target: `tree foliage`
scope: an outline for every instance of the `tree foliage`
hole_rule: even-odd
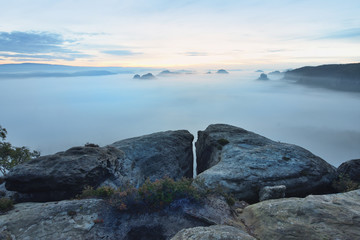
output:
[[[6,139],[7,134],[7,130],[0,125],[0,172],[4,175],[13,167],[19,164],[23,163],[32,159],[40,156],[40,152],[36,151],[32,151],[30,150],[26,147],[15,147],[11,145],[11,143],[5,141]]]

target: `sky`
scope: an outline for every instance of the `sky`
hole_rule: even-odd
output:
[[[70,0],[0,0],[0,64],[30,62],[85,66],[154,67],[175,68],[202,68],[206,69],[217,68],[235,69],[278,66],[288,68],[331,63],[360,62],[360,0],[350,0],[241,0],[127,0]]]

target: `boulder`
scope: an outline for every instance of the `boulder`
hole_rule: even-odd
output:
[[[355,182],[360,183],[360,159],[355,159],[343,163],[337,168],[338,175],[349,179]]]
[[[243,228],[251,231],[257,239],[282,239],[301,240],[306,239],[310,240],[327,239],[338,239],[347,240],[360,239],[360,190],[356,190],[350,192],[338,194],[322,195],[315,196],[311,195],[305,198],[290,198],[286,199],[270,200],[251,205],[245,208],[242,214],[239,216],[240,222],[244,223]]]
[[[318,194],[332,192],[331,183],[336,177],[336,172],[335,168],[322,159],[316,156],[307,150],[295,145],[277,142],[271,140],[259,135],[234,126],[222,124],[210,125],[205,131],[198,131],[198,139],[196,143],[197,167],[198,176],[196,177],[195,184],[198,188],[207,189],[220,189],[225,192],[232,193],[235,197],[251,202],[255,202],[259,200],[258,192],[262,187],[269,186],[286,185],[286,197],[296,196],[303,197],[309,194]]]
[[[266,186],[261,189],[259,193],[259,201],[262,201],[272,199],[284,198],[285,197],[286,187],[285,185],[280,185],[278,186]]]
[[[179,130],[177,131],[170,131],[154,133],[149,135],[127,139],[113,143],[108,147],[113,147],[122,151],[125,153],[125,157],[121,163],[119,171],[121,178],[118,179],[122,182],[129,182],[137,186],[141,185],[148,178],[152,181],[167,176],[176,180],[185,177],[192,178],[193,174],[193,157],[192,142],[194,138],[192,134],[185,130]],[[116,185],[120,185],[119,183],[115,183]]]
[[[171,240],[206,240],[210,239],[215,240],[255,240],[255,238],[249,235],[245,232],[237,228],[229,226],[223,225],[213,225],[215,226],[203,227],[198,227],[187,229],[182,230],[175,235]]]
[[[218,215],[222,213],[222,205],[227,204],[220,199],[214,202],[218,203],[209,205],[207,201],[203,204],[193,203],[184,199],[173,202],[168,208],[153,212],[149,211],[145,212],[131,211],[131,209],[125,211],[121,211],[109,205],[108,202],[100,199],[84,199],[82,200],[66,200],[57,202],[37,203],[21,203],[14,205],[14,209],[8,212],[4,215],[0,215],[0,236],[11,237],[18,240],[27,239],[45,240],[60,239],[79,240],[86,239],[129,240],[154,239],[158,240],[171,238],[178,232],[183,229],[222,223]],[[236,219],[229,215],[229,221],[235,221]],[[203,214],[208,212],[216,214]],[[228,215],[225,210],[223,215]]]
[[[29,200],[34,201],[49,201],[66,199],[74,197],[82,191],[87,186],[97,187],[104,181],[109,178],[114,177],[119,169],[119,163],[124,157],[124,153],[113,147],[73,147],[66,151],[57,153],[53,155],[43,156],[12,168],[6,177],[6,189],[28,194]]]
[[[116,188],[130,183],[139,186],[148,178],[153,181],[167,176],[176,180],[185,177],[191,178],[193,175],[193,161],[192,142],[194,137],[188,131],[182,130],[174,131],[161,132],[143,136],[119,141],[105,147],[75,147],[63,152],[41,157],[15,167],[7,174],[5,186],[7,190],[19,192],[16,201],[20,202],[29,201],[52,201],[73,198],[78,194],[87,186],[95,187],[107,185]]]

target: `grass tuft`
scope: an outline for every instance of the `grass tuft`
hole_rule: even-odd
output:
[[[11,199],[3,197],[4,198],[0,198],[0,213],[4,213],[12,209],[13,209],[13,201]]]

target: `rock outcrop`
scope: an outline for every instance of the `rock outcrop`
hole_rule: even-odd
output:
[[[336,90],[349,91],[360,91],[360,63],[353,63],[351,64],[337,64],[323,65],[312,67],[309,66],[287,71],[284,76],[284,79],[293,81],[297,83],[306,85],[322,87],[328,88]]]
[[[6,189],[28,194],[28,201],[49,201],[66,199],[74,197],[82,191],[85,186],[89,186],[96,187],[108,178],[114,177],[119,169],[119,162],[123,161],[124,155],[121,151],[113,147],[73,147],[66,151],[57,153],[53,155],[43,156],[15,167],[6,175]]]
[[[309,194],[318,194],[332,192],[331,183],[336,177],[336,169],[322,159],[316,156],[310,152],[298,146],[284,143],[276,142],[256,134],[237,127],[223,124],[210,125],[205,131],[198,131],[198,139],[196,143],[197,165],[197,173],[200,174],[196,177],[195,184],[198,188],[211,189],[217,189],[234,194],[237,198],[252,202],[259,201],[259,191],[262,187],[267,186],[286,185],[286,197],[297,196],[305,196]]]
[[[256,80],[269,80],[269,79],[265,73],[261,73],[259,78]]]
[[[245,208],[239,218],[244,224],[244,229],[250,230],[257,239],[274,239],[272,240],[283,239],[301,240],[306,239],[310,240],[327,239],[338,239],[347,240],[360,239],[360,190],[356,190],[351,192],[327,195],[309,196],[303,199],[299,198],[293,198],[277,200],[271,200],[251,205]]]
[[[141,79],[141,76],[139,74],[135,74],[133,77],[133,79]]]
[[[133,79],[146,79],[148,80],[157,78],[151,73],[146,73],[148,74],[145,74],[141,76],[139,74],[135,74],[133,77]]]
[[[171,240],[209,240],[207,239],[216,240],[255,240],[255,238],[249,235],[245,232],[237,228],[229,226],[221,225],[213,225],[215,226],[203,227],[198,227],[187,229],[182,230],[175,235]]]
[[[283,75],[283,73],[277,70],[275,71],[269,72],[268,75]]]
[[[109,146],[117,148],[125,153],[125,158],[121,163],[119,172],[121,176],[119,179],[122,183],[128,181],[136,186],[141,185],[148,178],[153,181],[167,176],[177,180],[183,177],[193,178],[193,159],[192,142],[194,138],[192,134],[185,130],[179,130],[177,131],[170,131],[155,133],[148,135],[127,139],[113,143]]]
[[[162,76],[176,75],[180,74],[180,72],[176,72],[167,70],[165,70],[161,72],[157,75]]]
[[[168,208],[154,212],[143,212],[121,211],[110,206],[107,201],[96,199],[85,199],[81,200],[66,200],[57,202],[37,203],[20,203],[15,205],[14,209],[10,211],[5,215],[0,215],[0,236],[11,237],[18,240],[26,239],[47,240],[57,239],[61,240],[70,239],[78,240],[87,239],[130,240],[155,239],[153,240],[169,239],[182,229],[200,226],[208,226],[212,224],[224,224],[223,219],[226,214],[230,219],[227,221],[235,221],[235,218],[227,214],[227,210],[220,208],[227,203],[220,199],[207,201],[201,205],[189,202],[183,199],[173,202]]]
[[[215,73],[220,74],[229,74],[229,72],[223,69],[220,69]]]
[[[141,79],[155,79],[156,78],[152,73],[148,73],[143,75],[142,74]]]
[[[358,183],[360,183],[360,159],[355,159],[343,163],[338,167],[337,171],[340,177],[341,176],[347,178]]]
[[[143,136],[119,141],[105,147],[75,147],[63,152],[41,157],[15,167],[8,174],[6,178],[6,188],[12,191],[16,191],[23,194],[18,195],[20,201],[53,201],[73,198],[78,194],[87,186],[96,187],[106,185],[116,188],[130,183],[139,186],[148,178],[152,180],[160,179],[166,176],[175,179],[179,179],[193,176],[193,161],[192,142],[194,137],[188,131],[182,130],[174,131],[161,132]]]

